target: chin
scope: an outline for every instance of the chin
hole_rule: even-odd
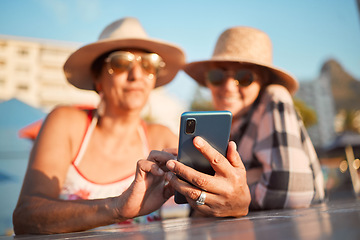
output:
[[[130,101],[132,102],[127,102],[127,103],[123,105],[126,109],[131,110],[142,110],[144,108],[145,104],[143,102],[135,101]]]
[[[236,104],[218,104],[216,105],[216,109],[220,111],[228,111],[232,112],[232,114],[238,113],[243,108],[239,108],[239,105],[242,103],[238,103]]]
[[[246,110],[242,108],[240,109],[237,107],[221,107],[223,108],[219,108],[216,110],[225,111],[230,111],[232,113],[233,117],[239,117],[243,115],[244,115],[245,111]]]

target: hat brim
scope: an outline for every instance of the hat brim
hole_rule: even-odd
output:
[[[70,56],[65,63],[63,67],[68,82],[78,88],[88,90],[94,90],[94,80],[90,69],[92,64],[95,60],[97,58],[104,53],[115,49],[128,48],[140,49],[155,53],[161,56],[166,65],[158,74],[155,87],[159,87],[168,83],[175,77],[178,72],[185,64],[185,55],[181,48],[177,46],[160,40],[148,38],[149,39],[133,38],[127,39],[112,39],[100,40],[94,43],[86,45],[80,48],[72,54]]]
[[[299,85],[296,79],[290,74],[285,71],[275,67],[259,63],[252,61],[235,59],[237,60],[229,59],[210,59],[212,60],[198,61],[192,62],[185,65],[183,69],[186,73],[201,85],[206,87],[206,83],[205,74],[208,71],[212,68],[214,63],[236,63],[240,65],[240,66],[245,65],[250,65],[259,67],[269,71],[272,75],[270,79],[272,83],[276,83],[282,85],[287,88],[291,95],[294,95],[298,89]]]

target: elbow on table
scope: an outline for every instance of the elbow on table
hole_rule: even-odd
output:
[[[13,223],[14,233],[17,235],[24,234],[28,233],[25,226],[27,221],[27,217],[23,215],[26,214],[27,214],[25,209],[19,205],[15,208],[12,218]]]
[[[41,224],[37,224],[36,219],[37,218],[34,214],[34,209],[26,204],[18,204],[15,209],[13,213],[13,224],[14,232],[16,235],[29,234],[41,234],[40,226],[39,225]]]

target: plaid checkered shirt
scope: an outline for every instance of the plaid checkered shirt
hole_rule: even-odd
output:
[[[243,162],[247,170],[254,168],[262,168],[261,178],[256,182],[249,186],[252,200],[251,201],[250,210],[306,207],[313,203],[321,202],[324,198],[324,182],[321,167],[313,145],[302,122],[295,109],[290,93],[283,87],[279,85],[269,85],[261,94],[252,108],[249,113],[237,122],[238,127],[234,127],[230,138],[237,143],[239,152]]]

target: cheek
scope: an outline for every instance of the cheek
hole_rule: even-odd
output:
[[[147,79],[145,80],[149,83],[147,85],[149,86],[150,90],[154,89],[156,84],[156,77],[152,78],[154,79]]]
[[[154,90],[156,83],[156,79],[155,77],[152,79],[146,79],[144,80],[145,84],[145,89],[146,95],[149,95],[152,90]]]
[[[209,89],[211,93],[212,99],[215,104],[217,104],[217,96],[219,95],[219,91],[218,88],[213,88],[209,87]]]
[[[250,105],[255,101],[259,94],[261,88],[260,83],[259,85],[256,81],[252,86],[251,85],[249,89],[247,89],[246,93],[244,93],[246,97],[246,102],[249,106]]]

